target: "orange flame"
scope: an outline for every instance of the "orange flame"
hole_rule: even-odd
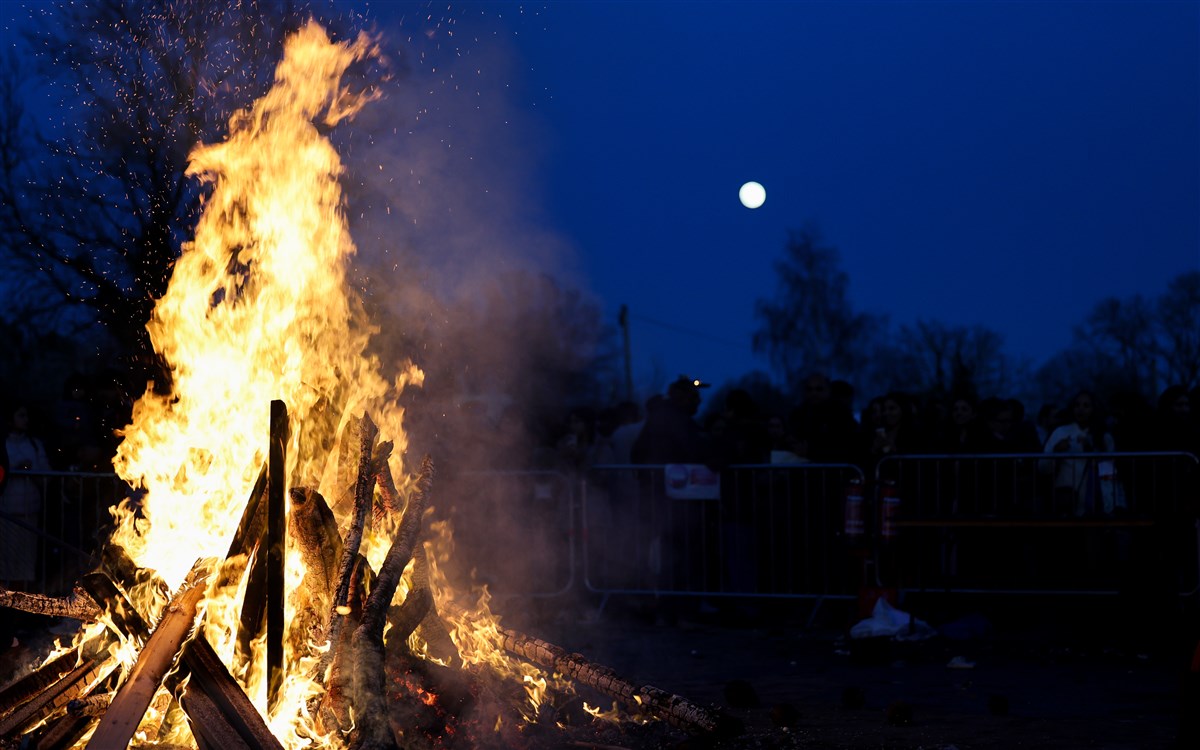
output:
[[[312,21],[287,40],[272,89],[252,107],[230,118],[228,139],[193,151],[189,172],[212,186],[192,242],[184,244],[166,294],[158,301],[148,328],[156,350],[170,367],[173,388],[166,396],[148,389],[136,405],[115,462],[121,478],[146,490],[140,509],[128,503],[117,510],[115,539],[139,565],[155,570],[175,589],[198,557],[224,557],[267,450],[270,401],[285,401],[293,427],[287,446],[287,475],[292,484],[317,487],[327,499],[341,494],[328,449],[349,416],[369,412],[385,438],[396,443],[390,464],[403,492],[413,483],[401,465],[406,442],[396,397],[405,387],[422,384],[423,372],[407,363],[391,383],[381,375],[380,362],[365,351],[373,330],[347,286],[346,267],[356,250],[348,231],[339,181],[344,167],[322,130],[352,116],[378,94],[351,91],[342,81],[350,64],[378,55],[373,41],[367,36],[336,44]],[[285,648],[286,675],[282,700],[269,720],[273,732],[288,748],[338,743],[336,739],[318,737],[306,710],[307,701],[322,689],[305,677],[327,644],[289,643]],[[543,697],[546,681],[534,668],[503,655],[485,635],[497,623],[484,602],[467,622],[452,623],[452,633],[467,663],[485,661],[526,681],[534,707]],[[231,662],[241,593],[211,592],[203,605],[205,634],[227,663]],[[431,573],[439,598],[449,596],[447,582],[435,564],[450,542],[448,530],[432,540]],[[265,680],[261,666],[240,677],[259,710],[266,716]],[[363,551],[377,570],[387,550],[387,529],[365,539]],[[136,606],[151,620],[164,604],[157,592],[134,592]],[[288,550],[287,585],[294,590],[305,572],[299,555]]]

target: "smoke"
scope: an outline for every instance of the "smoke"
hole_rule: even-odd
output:
[[[455,18],[418,17],[380,30],[379,40],[392,74],[381,99],[364,109],[346,131],[335,134],[348,170],[346,186],[351,231],[358,249],[354,271],[372,320],[380,327],[374,346],[384,364],[411,359],[426,372],[425,385],[404,395],[411,464],[428,452],[439,469],[433,503],[451,516],[459,549],[473,549],[467,559],[512,559],[502,548],[505,539],[529,538],[532,516],[550,523],[541,533],[554,534],[554,516],[564,510],[568,489],[553,477],[537,487],[513,486],[471,472],[553,466],[545,448],[571,404],[603,400],[605,377],[595,377],[595,362],[607,343],[599,307],[578,281],[574,246],[554,229],[545,211],[539,165],[550,156],[551,135],[529,108],[533,97],[521,84],[519,55],[506,19],[478,11]],[[524,577],[551,570],[561,561],[526,555],[533,562],[501,576]],[[511,534],[498,526],[505,518],[521,519]],[[520,584],[539,590],[559,584],[531,581]]]

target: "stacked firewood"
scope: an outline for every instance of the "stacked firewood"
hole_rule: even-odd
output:
[[[387,464],[393,445],[377,442],[378,430],[366,414],[357,421],[356,469],[347,524],[340,529],[330,505],[315,488],[291,488],[289,513],[284,513],[283,451],[288,430],[286,412],[277,401],[272,404],[271,449],[224,560],[199,560],[178,590],[170,593],[154,571],[138,568],[118,546],[105,548],[99,568],[82,579],[70,596],[58,598],[0,590],[0,606],[88,622],[104,622],[104,630],[0,690],[0,745],[47,749],[73,747],[86,737],[89,748],[118,748],[188,735],[176,730],[183,721],[200,750],[282,747],[243,689],[197,627],[197,607],[206,593],[246,580],[233,668],[243,674],[251,659],[251,643],[265,636],[268,704],[273,707],[280,691],[284,640],[330,644],[309,676],[325,689],[306,707],[318,730],[356,749],[497,746],[495,736],[485,742],[478,734],[520,730],[525,692],[520,684],[482,665],[465,663],[434,600],[421,523],[432,493],[433,465],[427,456],[412,490],[402,499]],[[630,710],[702,734],[718,730],[717,716],[679,697],[625,680],[608,669],[549,643],[498,627],[495,646],[626,703]],[[300,604],[291,622],[283,623],[283,550],[285,533],[301,554],[306,572],[296,597]],[[377,572],[361,553],[364,532],[372,522],[393,531],[390,547]],[[129,600],[133,586],[155,588],[167,602],[153,629]],[[136,663],[126,672],[111,654],[118,643],[138,647]],[[412,563],[409,588],[401,603],[394,603],[404,570]],[[427,649],[416,655],[409,646],[413,634]]]

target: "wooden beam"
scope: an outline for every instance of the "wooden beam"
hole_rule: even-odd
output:
[[[40,594],[16,591],[0,586],[0,607],[53,617],[66,617],[83,621],[95,620],[101,613],[93,601],[77,585],[68,597],[53,597]]]
[[[189,684],[180,699],[180,705],[187,715],[192,734],[196,739],[200,750],[254,750],[254,746],[246,743],[234,728],[228,724],[213,700],[202,691]]]
[[[87,658],[81,663],[50,686],[44,689],[5,717],[0,723],[0,739],[11,737],[23,731],[35,722],[52,715],[66,706],[68,702],[81,696],[88,687],[103,678],[117,666],[115,660],[101,661],[97,658]]]
[[[192,633],[197,613],[197,605],[204,593],[211,570],[211,561],[200,561],[193,568],[179,591],[167,606],[160,621],[139,655],[135,664],[91,738],[87,747],[101,750],[126,747],[132,738],[163,679],[178,655],[184,642]]]
[[[224,721],[249,747],[266,750],[283,750],[279,740],[274,736],[263,718],[206,639],[202,635],[188,642],[184,648],[183,661],[191,676],[188,691],[202,693],[220,713]],[[184,710],[188,712],[188,705],[181,701]],[[193,723],[198,720],[189,713],[189,717]]]
[[[11,682],[0,691],[0,718],[5,717],[22,704],[56,682],[65,674],[75,667],[79,658],[79,649],[74,649],[65,653],[18,679]]]
[[[272,400],[270,412],[270,438],[268,464],[268,497],[267,530],[265,542],[267,575],[266,582],[267,605],[266,610],[268,706],[272,711],[278,704],[284,673],[284,637],[286,625],[284,620],[286,587],[285,572],[285,549],[287,528],[286,505],[286,447],[289,435],[288,411],[282,400]]]

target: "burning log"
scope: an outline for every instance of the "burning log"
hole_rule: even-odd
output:
[[[105,694],[95,695],[70,701],[67,706],[67,714],[73,717],[101,717],[111,703],[112,696]]]
[[[52,684],[40,691],[7,715],[0,722],[0,738],[6,738],[23,731],[33,724],[53,714],[66,706],[68,702],[84,694],[88,688],[108,676],[116,667],[116,660],[103,660],[98,656],[85,658],[73,669],[65,674]]]
[[[402,504],[389,467],[388,462],[394,446],[391,441],[384,441],[377,446],[373,455],[371,463],[373,476],[380,491],[381,503],[375,507],[375,520],[378,525],[386,517],[402,511]]]
[[[371,471],[371,461],[372,449],[378,431],[369,415],[364,414],[360,424],[360,447],[358,473],[355,485],[353,514],[343,542],[343,551],[339,566],[339,577],[334,599],[334,611],[330,619],[336,630],[337,616],[347,614],[344,610],[347,606],[351,575],[361,544],[368,512],[372,503],[374,477]]]
[[[296,601],[296,613],[289,625],[289,638],[294,642],[324,642],[337,580],[338,563],[342,555],[342,543],[336,520],[322,495],[313,488],[291,488],[291,512],[288,519],[290,534],[303,563],[304,573],[298,591],[294,594]]]
[[[79,740],[97,720],[109,704],[111,696],[109,692],[115,685],[119,674],[115,669],[109,676],[97,684],[85,696],[68,701],[65,715],[48,723],[28,745],[33,750],[64,750],[75,746]]]
[[[205,638],[197,636],[184,646],[183,660],[192,678],[181,703],[187,713],[195,735],[195,727],[199,724],[210,725],[209,721],[188,711],[187,696],[193,693],[200,695],[218,711],[224,725],[228,726],[249,747],[270,750],[282,748],[250,700]],[[213,746],[222,749],[231,746],[224,744]]]
[[[128,745],[168,670],[178,654],[185,639],[191,634],[196,617],[198,603],[205,590],[205,584],[211,572],[208,561],[201,561],[195,566],[178,593],[168,606],[161,620],[139,655],[137,662],[115,697],[89,742],[89,747],[102,748],[124,747]]]
[[[432,656],[454,667],[462,667],[462,662],[459,653],[444,623],[438,614],[433,602],[416,630],[427,645]],[[386,442],[381,444],[372,460],[374,476],[383,501],[382,506],[389,516],[402,505],[387,461],[393,444]],[[417,544],[412,554],[414,565],[412,582],[414,591],[429,588],[428,565],[423,545]],[[419,481],[417,490],[421,491],[421,485]]]
[[[359,714],[359,735],[355,748],[385,748],[391,746],[393,739],[388,721],[385,695],[383,631],[386,613],[398,587],[403,571],[412,557],[414,548],[418,544],[422,517],[432,482],[433,466],[428,455],[423,462],[416,492],[411,494],[394,540],[379,571],[373,588],[364,608],[362,622],[355,631],[351,643],[357,667],[353,674],[353,685],[356,699],[364,704]],[[394,624],[400,630],[394,636],[405,640],[426,615],[432,600],[431,592],[426,588],[417,596],[408,596],[400,610],[412,624]]]
[[[286,587],[285,566],[285,537],[287,529],[285,485],[286,481],[286,446],[289,430],[288,412],[283,400],[272,400],[270,408],[270,419],[268,473],[268,504],[266,536],[262,544],[265,548],[266,568],[266,608],[268,703],[271,710],[277,707],[284,674],[285,591]]]
[[[73,649],[48,662],[30,673],[6,686],[0,693],[0,717],[5,717],[15,709],[59,680],[64,675],[76,667],[80,655],[78,649]]]
[[[77,585],[69,596],[63,597],[53,597],[39,594],[8,590],[0,586],[0,607],[14,609],[30,613],[54,617],[65,617],[89,622],[99,616],[100,612],[86,592]]]
[[[255,745],[248,744],[235,728],[226,721],[225,717],[214,701],[203,692],[189,684],[180,699],[180,705],[187,714],[192,732],[201,750],[254,750]],[[278,742],[274,740],[274,746],[279,747]]]
[[[462,668],[463,662],[457,648],[444,622],[436,610],[436,603],[431,601],[429,609],[417,628],[417,634],[425,642],[431,656],[455,668]],[[414,590],[430,590],[427,556],[423,546],[418,545],[414,553],[414,565],[412,581]]]
[[[218,717],[224,726],[238,735],[250,747],[272,750],[281,747],[255,707],[206,639],[200,635],[186,642],[182,650],[182,666],[168,680],[169,689],[173,694],[186,676],[191,676],[190,691],[194,694],[190,705],[197,706],[198,716],[186,711],[191,725],[212,723],[210,708],[219,712]],[[121,623],[122,630],[145,640],[149,638],[149,629],[143,619],[105,575],[99,573],[88,576],[88,588],[95,597],[103,599],[109,612],[123,611],[125,615],[113,621]],[[138,577],[149,579],[155,577],[148,571],[139,569]],[[114,556],[124,556],[123,551],[115,551]],[[110,591],[105,592],[105,583]]]
[[[569,653],[563,648],[539,639],[505,628],[497,627],[498,640],[496,645],[504,650],[567,676],[575,681],[621,701],[634,710],[645,711],[682,729],[695,733],[711,733],[730,730],[728,726],[710,711],[694,704],[681,697],[648,685],[638,685],[620,677],[611,668],[593,663],[578,653]]]
[[[264,464],[261,469],[249,495],[237,528],[219,572],[216,585],[220,588],[237,584],[242,577],[254,549],[262,537],[266,524],[267,507],[261,502],[267,491],[268,467]]]

